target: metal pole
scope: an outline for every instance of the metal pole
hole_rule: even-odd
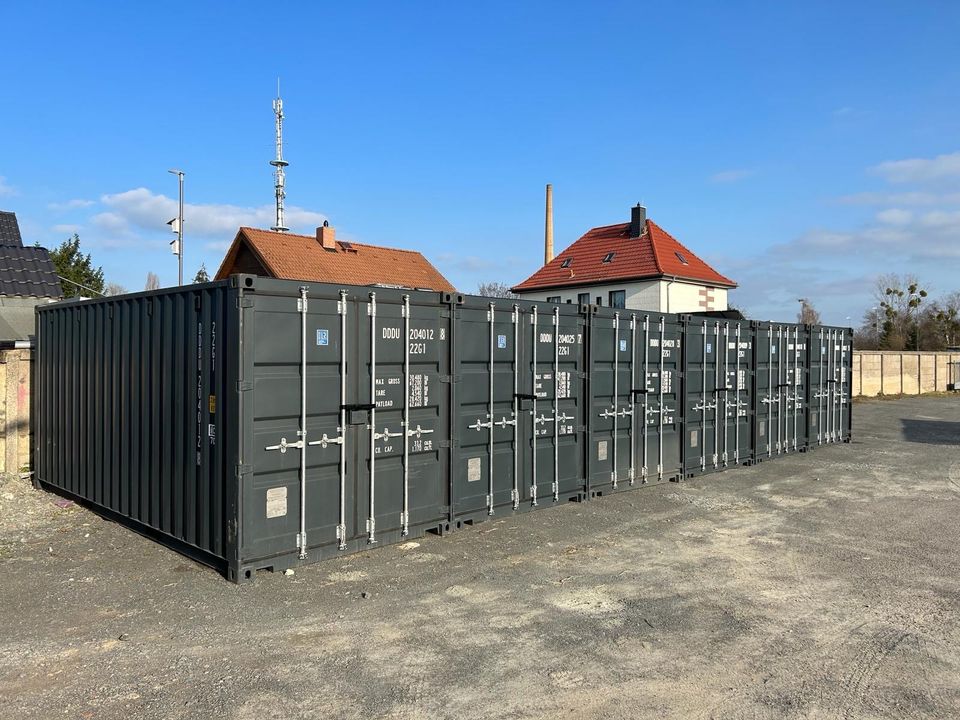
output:
[[[184,205],[184,172],[176,169],[172,169],[167,171],[178,176],[179,197],[178,206],[177,231],[178,281],[178,285],[183,286],[183,227]]]
[[[178,173],[179,187],[179,212],[178,239],[178,285],[183,286],[183,231],[184,209],[184,174],[182,171]]]

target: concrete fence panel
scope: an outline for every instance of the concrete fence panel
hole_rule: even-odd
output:
[[[31,435],[30,407],[32,350],[0,350],[0,385],[2,385],[2,403],[0,403],[0,473],[16,473],[30,465]]]
[[[934,352],[866,351],[853,351],[853,396],[867,396],[906,394],[911,395],[946,391],[950,382],[960,382],[960,377],[956,363],[960,362],[960,353]],[[951,371],[958,376],[952,378]]]

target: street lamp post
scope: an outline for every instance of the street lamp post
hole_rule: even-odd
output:
[[[176,169],[172,169],[167,171],[178,176],[179,194],[178,217],[167,223],[172,226],[173,232],[177,234],[177,240],[170,242],[174,247],[174,254],[178,256],[178,285],[183,286],[183,222],[184,200],[184,172]]]

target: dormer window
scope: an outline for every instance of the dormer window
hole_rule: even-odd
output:
[[[687,260],[679,251],[675,251],[675,254],[677,258],[682,264],[687,265],[689,264]]]
[[[567,258],[563,260],[561,264],[561,268],[569,268],[572,263],[572,258]]]
[[[614,252],[610,252],[605,255],[602,260],[602,263],[608,263],[612,262],[613,258],[614,258],[615,254]]]

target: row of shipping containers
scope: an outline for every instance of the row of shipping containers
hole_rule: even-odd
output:
[[[385,288],[307,284],[240,275],[221,282],[94,300],[64,302],[38,307],[35,382],[35,475],[43,487],[85,501],[101,512],[242,582],[263,568],[274,570],[497,517],[754,463],[851,438],[851,332],[843,328],[734,320]]]

